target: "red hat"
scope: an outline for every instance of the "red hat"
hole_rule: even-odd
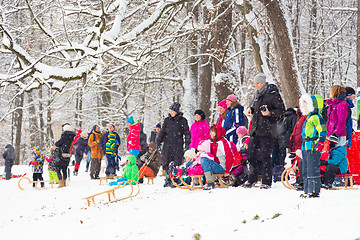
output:
[[[232,102],[237,102],[238,101],[235,95],[231,94],[232,95],[228,95],[226,99],[227,100],[231,101]]]
[[[226,100],[225,99],[221,101],[218,103],[218,106],[220,106],[226,109],[227,109]]]

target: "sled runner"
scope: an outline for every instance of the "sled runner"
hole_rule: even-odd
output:
[[[187,177],[191,177],[192,181],[193,184],[194,182],[194,181],[197,177],[199,180],[199,186],[193,186],[186,183],[183,179],[181,174],[173,175],[175,174],[170,173],[170,178],[173,184],[177,187],[181,189],[202,189],[204,188],[202,180],[202,177],[204,177],[204,175],[197,175],[189,176]],[[229,187],[225,185],[222,180],[223,176],[223,174],[213,174],[214,179],[217,179],[217,181],[215,181],[215,187],[220,188],[227,188]],[[179,185],[175,180],[174,177],[178,177],[180,180],[182,184],[183,185]]]
[[[116,187],[90,196],[83,198],[87,201],[87,205],[90,206],[90,202],[93,202],[91,203],[95,204],[95,200],[94,199],[96,196],[105,195],[107,194],[108,198],[108,202],[105,203],[105,204],[117,202],[123,200],[134,197],[138,195],[140,191],[140,188],[137,182],[133,180],[130,180],[122,182]],[[125,197],[117,199],[115,195],[115,191],[119,189],[123,189],[124,188],[130,188],[131,190],[129,195]],[[134,188],[135,186],[137,187],[137,191],[134,192]],[[131,183],[135,183],[134,185]]]
[[[123,176],[105,176],[103,177],[99,177],[100,181],[100,185],[102,185],[102,181],[105,180],[106,182],[107,183],[108,183],[108,179],[112,179],[110,180],[118,178],[123,178]]]
[[[55,183],[55,180],[50,180],[36,181],[32,181],[27,177],[24,177],[20,178],[18,182],[18,186],[20,190],[24,190],[24,189],[21,185],[22,180],[27,180],[29,184],[33,184],[34,182],[35,186],[35,189],[40,189],[37,187],[37,183],[39,183],[44,182],[42,183],[49,182],[51,184],[51,188],[53,188],[53,184]]]

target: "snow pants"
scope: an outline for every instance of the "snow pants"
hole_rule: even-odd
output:
[[[5,172],[5,178],[6,180],[10,180],[11,178],[11,171],[12,165],[8,164],[5,164],[5,170],[4,168]]]
[[[91,160],[91,151],[89,151],[87,155],[86,168],[85,172],[88,172]]]
[[[341,174],[340,170],[336,165],[328,164],[330,165],[326,165],[326,168],[324,174],[324,184],[328,185],[332,185],[333,181],[334,183],[335,175],[337,174]]]
[[[110,175],[114,176],[116,171],[116,163],[115,158],[116,156],[113,157],[107,154],[106,156],[107,158],[107,167],[105,172],[106,176],[112,176]]]
[[[54,183],[59,183],[59,180],[56,172],[54,171],[50,171],[49,169],[48,173],[49,171],[49,180],[53,180],[56,182]]]
[[[98,179],[99,177],[99,175],[101,167],[101,158],[93,158],[91,159],[90,172],[90,178],[93,179]]]
[[[56,168],[56,172],[59,180],[66,180],[67,178],[67,166],[57,166]]]
[[[303,150],[302,152],[303,160],[303,164],[302,168],[304,187],[304,193],[320,193],[321,182],[320,177],[320,162],[321,152],[314,151],[310,150]]]
[[[42,176],[42,173],[33,173],[33,181],[42,181],[44,180]],[[44,187],[44,182],[39,183],[41,184],[41,187]],[[36,183],[33,183],[33,187],[35,187]]]

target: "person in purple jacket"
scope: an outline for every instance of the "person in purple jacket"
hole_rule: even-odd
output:
[[[190,130],[191,136],[191,142],[189,146],[189,148],[193,148],[197,149],[198,145],[204,140],[208,140],[210,137],[209,131],[210,127],[205,118],[206,118],[205,114],[203,110],[200,109],[195,111],[194,116],[195,114],[195,121],[191,126]]]
[[[338,142],[337,146],[342,146],[346,144],[346,138],[347,134],[346,129],[346,121],[348,113],[348,108],[349,104],[346,100],[346,92],[345,87],[338,85],[334,85],[330,91],[330,99],[326,100],[328,106],[327,113],[327,120],[326,125],[328,133],[327,136],[331,136],[332,135],[338,138]]]
[[[74,173],[73,171],[74,176],[77,176],[81,161],[83,158],[84,153],[87,154],[88,154],[90,148],[88,145],[88,134],[85,132],[81,132],[80,136],[74,144],[75,152],[75,162]]]

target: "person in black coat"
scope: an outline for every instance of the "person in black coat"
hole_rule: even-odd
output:
[[[158,137],[157,142],[158,148],[163,141],[162,160],[162,166],[165,171],[168,171],[168,166],[171,161],[174,161],[177,166],[181,165],[184,153],[184,150],[188,149],[191,141],[191,137],[190,133],[187,119],[183,117],[183,113],[180,112],[180,106],[181,106],[178,102],[174,102],[170,107],[170,111],[169,116],[165,119]]]
[[[156,126],[154,131],[151,131],[151,133],[150,137],[149,142],[156,142],[158,136],[160,131],[161,131],[161,125],[159,122]]]
[[[67,124],[63,126],[63,131],[61,137],[55,144],[55,146],[59,148],[61,153],[60,160],[60,161],[55,164],[56,170],[59,180],[59,188],[62,187],[66,186],[67,172],[67,168],[69,164],[72,150],[72,147],[73,141],[76,135],[75,132],[71,131],[72,130],[69,124]]]
[[[138,159],[147,152],[147,136],[143,131],[143,127],[144,127],[143,123],[140,123],[140,142],[141,150],[138,156]]]
[[[3,157],[5,161],[5,179],[8,180],[11,178],[11,169],[14,163],[15,157],[15,151],[14,147],[10,144],[8,144],[5,146],[5,150],[3,154]]]
[[[264,189],[270,188],[272,183],[272,166],[271,153],[273,148],[275,132],[276,132],[276,124],[280,116],[285,112],[285,107],[277,87],[273,84],[268,84],[266,81],[266,74],[260,73],[254,77],[254,83],[257,90],[255,93],[254,102],[251,108],[246,111],[247,116],[253,115],[251,125],[249,142],[248,146],[247,159],[251,167],[248,181],[243,187],[252,187],[257,181],[260,170],[262,175],[262,184],[261,188]]]
[[[74,144],[75,152],[75,160],[74,175],[77,176],[81,161],[83,159],[83,155],[84,153],[86,154],[90,151],[90,147],[88,145],[88,135],[86,132],[82,132],[80,135],[80,139],[79,137]]]

